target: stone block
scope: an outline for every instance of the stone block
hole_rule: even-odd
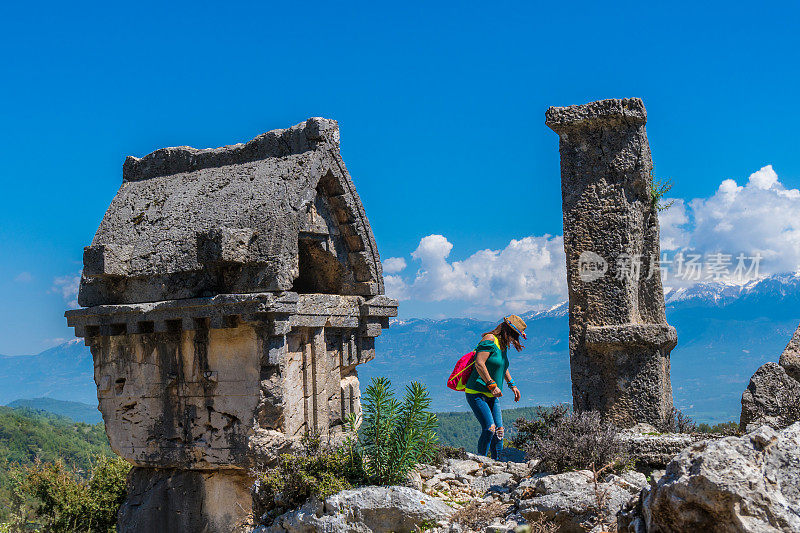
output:
[[[105,276],[123,276],[128,275],[130,268],[130,262],[133,251],[133,245],[117,244],[109,244],[107,245],[96,245],[85,247],[83,257],[84,264],[83,275],[88,277]]]

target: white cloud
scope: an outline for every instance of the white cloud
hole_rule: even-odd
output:
[[[79,272],[78,274],[68,275],[54,278],[51,290],[52,292],[59,293],[70,308],[79,308],[77,300],[78,291],[81,277]]]
[[[399,275],[384,275],[384,286],[386,295],[399,300],[405,300],[409,299],[408,290],[407,285]]]
[[[407,265],[405,259],[401,257],[392,257],[386,259],[382,261],[383,271],[387,274],[396,274],[404,270]]]
[[[449,261],[453,246],[444,235],[425,236],[411,255],[418,268],[415,273],[405,272],[407,266],[404,258],[389,258],[384,263],[387,295],[403,300],[434,302],[450,301],[463,306],[463,312],[475,315],[495,315],[501,312],[522,312],[562,301],[567,298],[563,237],[546,235],[513,240],[501,250],[478,250],[462,261]],[[670,254],[680,251],[707,255],[719,252],[731,255],[730,276],[721,278],[732,282],[738,254],[763,256],[759,274],[800,271],[800,190],[785,188],[771,166],[765,166],[750,176],[746,184],[740,185],[733,179],[725,179],[709,198],[675,199],[671,208],[660,213],[661,248]],[[670,269],[669,285],[675,285],[674,270]],[[693,285],[697,280],[690,280],[677,285]]]
[[[15,282],[22,283],[27,283],[33,280],[33,277],[31,273],[26,271],[22,271],[24,272],[19,273],[14,279]]]
[[[670,208],[659,213],[660,231],[660,242],[662,250],[668,251],[686,247],[688,245],[689,235],[687,226],[689,219],[687,214],[685,202],[681,199],[664,199],[666,203],[673,202]]]
[[[741,253],[751,257],[760,254],[763,258],[760,271],[764,274],[794,271],[800,263],[800,190],[786,188],[780,181],[772,166],[768,165],[750,175],[747,184],[739,186],[733,179],[725,179],[710,198],[695,198],[688,203],[688,217],[692,223],[690,228],[685,228],[668,237],[684,246],[705,254],[719,252],[736,256]],[[666,218],[680,219],[680,213],[670,214],[671,209],[666,212]],[[667,223],[671,229],[680,229],[670,219]]]
[[[443,235],[430,235],[423,238],[411,256],[420,265],[413,279],[404,279],[399,276],[387,276],[387,294],[396,298],[426,301],[463,301],[468,311],[475,314],[496,314],[498,310],[521,312],[562,300],[566,297],[565,259],[563,249],[563,239],[559,236],[533,236],[511,241],[505,248],[498,250],[481,250],[461,261],[448,261],[453,245]]]

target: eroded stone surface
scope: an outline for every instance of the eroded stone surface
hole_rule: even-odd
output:
[[[400,486],[381,487],[369,486],[355,489],[345,490],[330,497],[323,502],[313,499],[297,510],[288,512],[277,518],[272,526],[254,529],[255,532],[266,533],[334,532],[399,532],[415,532],[420,527],[444,520],[454,513],[454,509],[438,499],[411,488]]]
[[[798,381],[800,381],[800,325],[799,325],[788,345],[780,357],[779,363],[785,370],[789,376]]]
[[[158,470],[135,468],[129,473],[127,499],[119,510],[117,530],[121,533],[138,533],[146,531],[184,531],[188,532],[211,531],[229,532],[246,531],[250,519],[249,494],[249,477],[240,471],[227,471],[205,472],[186,470]]]
[[[79,301],[84,306],[117,303],[148,302],[231,293],[298,290],[302,292],[371,295],[383,293],[382,273],[375,242],[361,203],[339,153],[339,133],[336,121],[312,118],[289,129],[270,131],[244,144],[204,150],[185,147],[160,149],[140,159],[129,156],[123,168],[123,183],[85,254]]]
[[[382,271],[370,225],[339,153],[338,127],[334,121],[313,118],[290,129],[271,131],[245,144],[204,151],[186,147],[161,149],[140,159],[128,158],[123,169],[123,183],[85,254],[79,302],[88,308],[67,312],[68,323],[92,350],[100,406],[113,450],[137,466],[130,480],[130,498],[120,516],[120,528],[130,530],[138,522],[152,531],[230,531],[229,508],[250,509],[250,492],[242,472],[294,449],[300,436],[308,432],[337,436],[349,415],[360,412],[360,393],[356,366],[374,358],[374,339],[396,314],[397,302],[383,295]],[[171,518],[164,509],[183,515]]]
[[[765,425],[744,437],[728,437],[720,440],[698,443],[684,451],[670,463],[665,474],[646,498],[642,506],[648,533],[682,531],[713,531],[723,533],[731,533],[779,531],[792,532],[800,531],[800,422],[779,432]]]
[[[778,429],[785,427],[796,421],[800,418],[800,383],[789,376],[783,366],[773,362],[768,362],[760,367],[751,378],[747,388],[742,395],[742,409],[740,421],[740,427],[746,431],[752,431],[765,424]]]
[[[617,436],[627,450],[629,456],[635,459],[636,468],[647,472],[664,469],[669,462],[683,450],[694,443],[716,437],[715,435],[705,434],[698,434],[664,433],[658,432],[653,428],[649,431],[623,431]]]
[[[565,249],[567,260],[570,314],[570,354],[574,407],[580,410],[598,410],[621,427],[630,427],[639,421],[659,426],[671,415],[672,401],[669,354],[677,341],[675,329],[667,324],[661,279],[652,266],[660,257],[658,211],[651,195],[652,163],[645,127],[647,115],[641,99],[604,100],[578,106],[549,108],[546,114],[546,124],[559,134],[560,144]]]

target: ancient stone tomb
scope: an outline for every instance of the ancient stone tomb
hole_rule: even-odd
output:
[[[374,339],[396,314],[397,302],[384,296],[381,265],[369,222],[339,152],[339,130],[335,121],[313,118],[289,129],[272,131],[243,144],[205,150],[184,147],[160,149],[140,159],[129,157],[123,167],[123,182],[85,255],[79,298],[82,309],[67,312],[67,321],[92,350],[99,402],[113,450],[137,466],[130,476],[129,497],[120,514],[120,530],[228,531],[250,511],[247,469],[288,449],[306,432],[333,433],[341,431],[349,414],[360,412],[357,366],[374,358]]]
[[[549,108],[546,113],[546,124],[560,136],[560,144],[563,216],[570,318],[569,344],[574,407],[579,410],[597,410],[624,428],[642,421],[658,426],[671,417],[673,405],[670,378],[670,353],[677,343],[676,329],[667,324],[661,278],[658,269],[660,256],[658,210],[651,192],[652,162],[645,126],[647,115],[641,99],[602,100],[583,105]]]

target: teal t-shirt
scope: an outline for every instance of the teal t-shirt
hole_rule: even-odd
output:
[[[503,382],[505,373],[509,366],[509,362],[506,351],[500,349],[499,345],[496,340],[486,340],[480,342],[475,349],[475,353],[482,352],[488,352],[489,356],[486,362],[486,367],[490,376],[500,387]],[[489,397],[493,397],[485,382],[478,372],[474,367],[465,385],[465,392],[483,394]]]

